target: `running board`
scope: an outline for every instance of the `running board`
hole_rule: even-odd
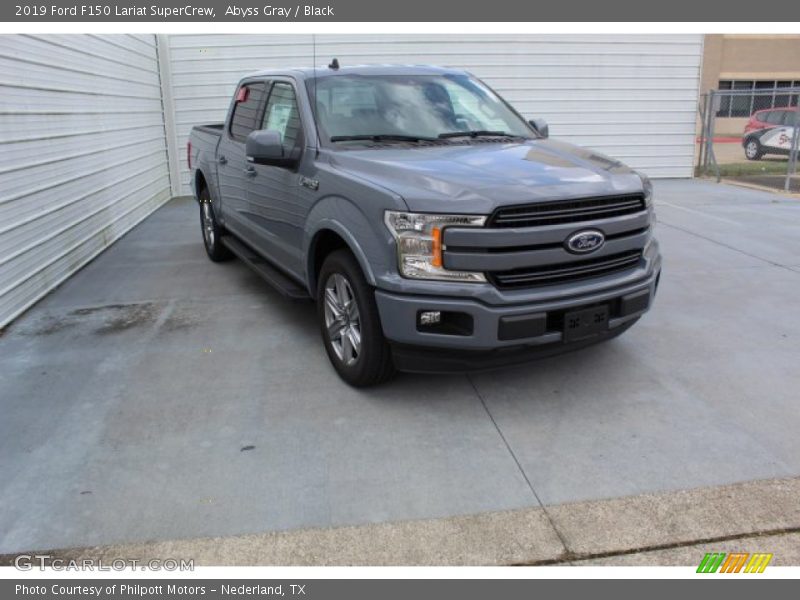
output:
[[[243,243],[229,234],[221,238],[224,245],[234,254],[284,297],[293,301],[303,301],[311,299],[306,289],[279,270]]]

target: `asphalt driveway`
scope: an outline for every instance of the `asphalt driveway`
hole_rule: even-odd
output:
[[[325,358],[311,305],[286,303],[240,263],[213,264],[204,256],[195,205],[185,198],[171,201],[5,331],[0,344],[0,552],[204,536],[220,536],[280,530],[452,516],[800,475],[800,200],[763,192],[698,181],[657,181],[656,196],[665,267],[654,309],[627,334],[602,346],[510,369],[468,376],[402,376],[382,388],[358,391],[340,382]]]

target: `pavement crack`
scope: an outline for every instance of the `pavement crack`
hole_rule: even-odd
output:
[[[744,532],[719,536],[714,536],[661,544],[654,544],[622,550],[616,550],[601,552],[576,553],[568,550],[560,556],[555,558],[529,562],[515,563],[509,566],[542,566],[560,564],[566,562],[572,562],[625,556],[657,551],[667,550],[690,547],[698,545],[719,543],[737,540],[744,540],[781,535],[795,534],[800,533],[800,526],[797,526],[755,531],[756,532]]]
[[[471,376],[467,373],[466,377],[498,434],[515,463],[519,471],[530,490],[538,505],[542,510],[550,525],[564,549],[564,551],[561,556],[567,556],[572,554],[568,547],[567,542],[565,538],[556,525],[554,520],[541,500],[530,479],[521,464],[519,460],[490,410],[484,398],[475,384]]]
[[[658,225],[671,228],[704,240],[714,244],[763,262],[773,266],[779,267],[791,271],[795,272],[789,265],[785,265],[762,257],[745,251],[725,243],[676,225],[669,224],[660,219],[659,220]]]

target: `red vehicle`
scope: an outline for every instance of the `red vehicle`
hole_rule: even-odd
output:
[[[760,110],[752,114],[744,129],[744,134],[754,131],[784,125],[794,125],[795,114],[799,108],[796,107],[783,107]]]

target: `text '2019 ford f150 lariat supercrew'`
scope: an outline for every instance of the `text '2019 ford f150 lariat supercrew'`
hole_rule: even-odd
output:
[[[238,84],[225,123],[194,127],[188,146],[191,183],[199,204],[203,237],[208,256],[215,262],[236,254],[287,297],[315,299],[324,343],[332,364],[343,379],[354,385],[376,384],[398,370],[447,372],[499,366],[586,346],[622,334],[652,305],[662,264],[656,239],[650,180],[609,157],[550,139],[544,121],[527,121],[485,84],[464,71],[420,66],[369,66],[340,68],[335,60],[327,69],[292,69],[263,72],[246,77]]]

